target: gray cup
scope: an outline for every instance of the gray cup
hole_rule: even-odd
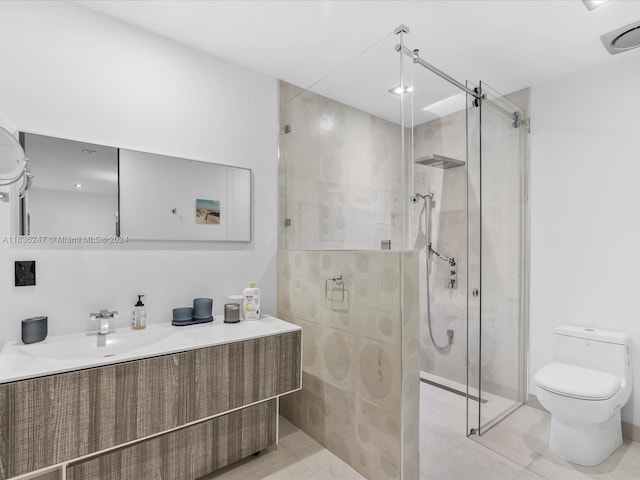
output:
[[[24,344],[30,344],[42,341],[47,337],[48,331],[48,316],[40,316],[38,317],[34,317],[22,320],[22,333],[21,337]]]
[[[240,305],[236,303],[227,303],[224,307],[224,323],[236,323],[240,321]]]
[[[193,307],[180,307],[173,309],[173,321],[189,321],[193,319]]]
[[[196,298],[193,302],[193,317],[199,319],[203,319],[212,317],[213,303],[213,299],[209,298]]]

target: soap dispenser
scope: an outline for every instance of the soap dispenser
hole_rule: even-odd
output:
[[[138,330],[146,328],[146,324],[147,314],[145,306],[141,299],[145,295],[138,295],[138,300],[133,309],[132,316],[132,320],[131,329]]]

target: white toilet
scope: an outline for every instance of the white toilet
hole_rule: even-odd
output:
[[[622,332],[603,330],[580,326],[562,325],[554,329],[553,362],[539,370],[534,377],[539,401],[551,414],[551,425],[549,445],[553,453],[573,463],[586,466],[594,466],[606,459],[622,442],[620,410],[630,398],[632,387],[632,378],[629,336]]]

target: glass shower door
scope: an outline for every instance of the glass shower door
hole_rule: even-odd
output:
[[[518,407],[524,402],[526,389],[525,380],[526,285],[527,209],[526,144],[527,138],[526,111],[515,102],[527,103],[528,92],[514,93],[511,99],[499,94],[482,81],[478,87],[482,98],[479,102],[471,100],[467,113],[468,131],[468,188],[467,192],[468,224],[468,313],[467,378],[468,382],[467,413],[468,434],[482,434]]]
[[[466,316],[467,327],[467,363],[466,367],[467,383],[466,399],[467,407],[467,436],[479,432],[480,420],[479,396],[480,390],[480,373],[479,333],[481,306],[479,294],[481,286],[481,188],[481,158],[480,154],[481,126],[479,104],[474,96],[467,94],[466,122],[467,146],[467,190],[466,194],[467,206],[467,308]],[[467,81],[467,88],[478,91],[478,86]]]

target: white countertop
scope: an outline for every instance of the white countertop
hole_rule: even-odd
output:
[[[169,323],[149,324],[144,330],[120,329],[107,335],[81,333],[55,336],[50,336],[42,342],[26,345],[19,340],[5,343],[0,351],[0,383],[4,383],[31,378],[168,354],[302,330],[298,326],[270,316],[266,316],[259,320],[225,324],[220,317],[209,323],[186,326],[173,326]]]

